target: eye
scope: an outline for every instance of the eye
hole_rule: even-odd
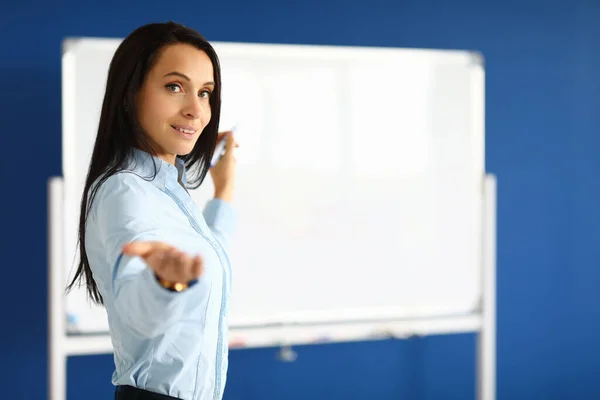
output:
[[[210,97],[211,93],[209,90],[202,90],[200,93],[200,97],[203,98],[208,99]]]
[[[172,92],[177,93],[181,92],[181,90],[182,90],[180,85],[174,83],[170,83],[164,86],[168,89],[168,90]]]

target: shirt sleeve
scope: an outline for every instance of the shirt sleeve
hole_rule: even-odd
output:
[[[115,309],[120,319],[144,337],[150,338],[162,333],[181,317],[185,309],[186,298],[193,295],[198,284],[181,293],[173,292],[164,288],[157,282],[153,270],[139,257],[130,257],[122,254],[122,248],[126,243],[136,240],[162,240],[161,235],[154,223],[152,202],[147,200],[153,195],[149,192],[153,188],[136,176],[128,173],[124,173],[109,177],[100,187],[95,198],[92,210],[108,262],[112,266],[110,291]]]
[[[208,225],[214,234],[224,247],[229,248],[236,227],[237,219],[236,212],[231,204],[219,198],[213,198],[207,202],[206,206],[203,213],[205,219]]]

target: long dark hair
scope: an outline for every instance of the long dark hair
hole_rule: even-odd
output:
[[[188,155],[178,157],[183,160],[188,172],[187,180],[189,188],[197,188],[203,181],[210,167],[210,161],[216,145],[221,104],[221,77],[219,60],[214,49],[204,37],[194,30],[173,22],[166,23],[152,23],[139,27],[124,39],[117,49],[110,64],[97,135],[81,201],[78,240],[80,258],[75,275],[67,288],[68,293],[77,282],[86,284],[89,297],[97,304],[103,304],[103,300],[92,274],[85,247],[85,236],[86,222],[90,207],[99,187],[107,178],[124,169],[132,156],[135,146],[153,155],[154,153],[150,140],[144,133],[137,119],[136,103],[135,99],[147,76],[164,47],[172,44],[183,43],[192,45],[206,53],[212,61],[215,87],[209,100],[211,109],[211,119],[198,139],[196,145]]]

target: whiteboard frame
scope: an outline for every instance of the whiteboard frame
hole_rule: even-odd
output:
[[[405,338],[415,336],[472,333],[477,333],[476,396],[477,400],[495,400],[496,394],[496,187],[496,177],[492,174],[482,175],[483,227],[483,257],[481,261],[481,297],[479,306],[470,313],[432,318],[416,318],[394,319],[382,314],[375,319],[359,321],[329,319],[325,321],[295,322],[230,328],[229,349],[269,347],[281,347],[281,358],[285,361],[292,361],[296,356],[290,346],[298,345]],[[108,333],[96,335],[68,335],[66,323],[65,264],[64,189],[62,176],[49,177],[48,189],[48,398],[52,400],[65,400],[67,383],[67,361],[69,357],[112,353],[112,343]],[[477,75],[477,82],[474,95],[482,98],[476,103],[482,107],[475,112],[473,123],[481,138],[485,138],[484,76],[483,63],[480,59],[481,72]],[[289,46],[282,46],[280,50],[284,50]]]

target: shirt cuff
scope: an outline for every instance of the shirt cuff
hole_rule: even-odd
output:
[[[235,229],[237,220],[237,214],[234,208],[230,203],[218,198],[213,198],[207,202],[204,213],[207,224],[212,228],[222,232],[228,235],[231,235]]]

